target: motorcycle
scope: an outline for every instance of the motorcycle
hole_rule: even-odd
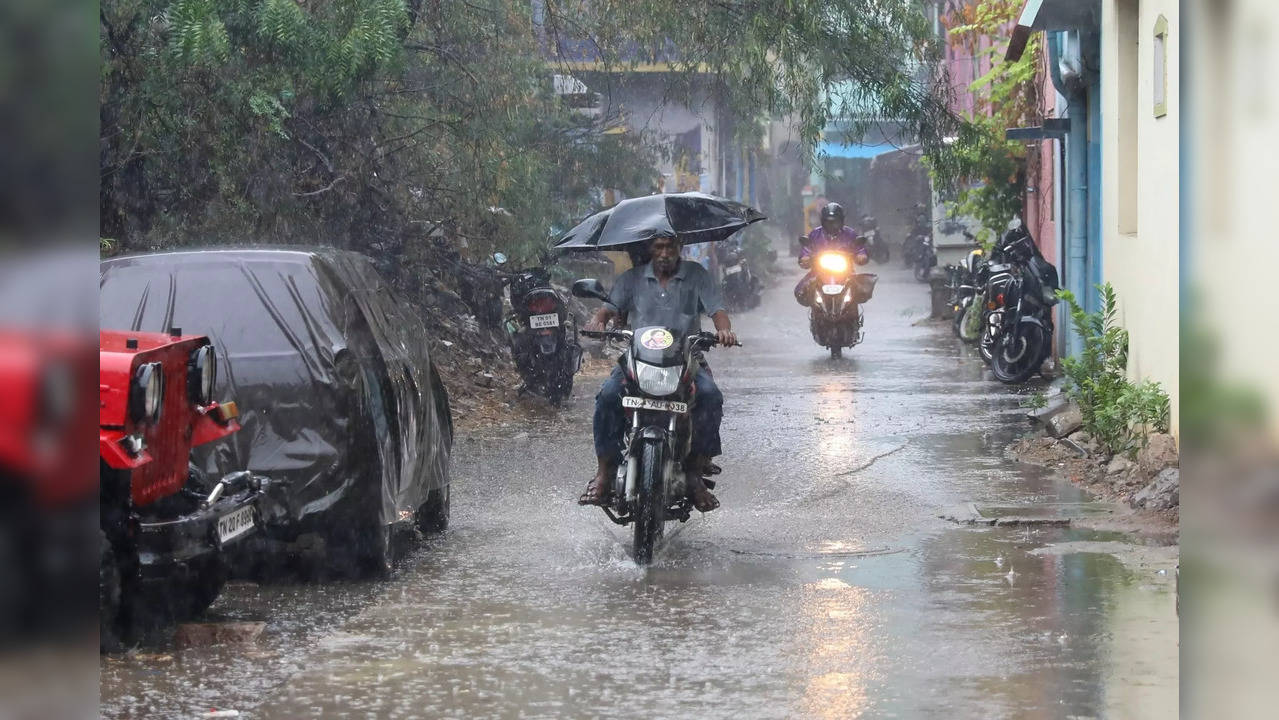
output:
[[[824,250],[809,258],[801,258],[800,265],[806,269],[814,266],[812,282],[801,291],[813,299],[808,303],[810,310],[810,330],[814,339],[818,344],[828,348],[832,359],[840,358],[844,347],[850,348],[862,342],[864,314],[860,306],[872,297],[877,275],[855,272],[853,255],[836,250]],[[801,242],[807,246],[812,242],[805,237]],[[864,263],[866,258],[862,256],[858,259]]]
[[[929,280],[931,269],[937,265],[937,260],[933,240],[931,234],[917,236],[915,247],[915,259],[913,263],[913,273],[916,280],[923,282]]]
[[[626,342],[628,349],[618,360],[625,370],[626,384],[622,403],[631,420],[631,429],[624,437],[623,458],[614,479],[611,505],[602,506],[606,514],[616,525],[633,525],[633,553],[637,564],[649,564],[664,533],[665,523],[672,520],[687,521],[694,506],[688,496],[686,468],[691,444],[691,409],[695,397],[693,383],[703,352],[719,345],[716,334],[703,332],[680,338],[664,327],[645,327],[632,330],[580,331],[581,336]],[[573,284],[572,294],[580,298],[609,299],[598,279],[582,279]],[[714,488],[714,480],[702,479],[708,488]]]
[[[1010,263],[993,268],[987,294],[989,305],[993,306],[988,322],[985,343],[990,356],[989,362],[995,378],[1007,384],[1023,382],[1039,370],[1052,351],[1053,308],[1057,303],[1058,276],[1056,268],[1042,257],[1029,235],[1023,231],[1014,230],[1007,233],[1000,245],[1001,254],[1010,259]]]
[[[722,269],[724,301],[730,310],[750,310],[760,304],[761,281],[752,270],[739,239],[717,243],[716,251],[717,259]]]
[[[581,366],[582,350],[576,335],[576,319],[569,314],[565,301],[551,285],[549,271],[545,268],[551,259],[543,255],[542,264],[513,272],[498,271],[504,285],[508,286],[511,311],[503,325],[517,369],[524,383],[521,392],[530,391],[540,394],[553,404],[559,405],[571,394],[574,378]],[[493,260],[499,268],[507,263],[503,253],[496,253]]]
[[[981,303],[980,296],[984,283],[978,280],[982,277],[985,265],[983,251],[979,248],[971,251],[960,265],[947,265],[948,285],[951,289],[952,329],[955,336],[967,344],[977,342],[980,337],[980,326],[973,315],[980,313]]]
[[[867,216],[863,218],[861,236],[865,240],[868,253],[873,260],[880,264],[887,264],[890,260],[890,251],[888,242],[882,235],[873,217]]]

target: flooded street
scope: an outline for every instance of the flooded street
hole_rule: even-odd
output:
[[[712,351],[709,357],[726,399],[719,510],[673,527],[654,567],[641,570],[629,558],[629,528],[614,527],[600,510],[575,505],[593,466],[589,417],[599,377],[581,377],[568,408],[458,437],[455,447],[451,528],[413,549],[389,583],[233,584],[210,611],[215,618],[266,622],[257,643],[176,651],[164,645],[101,661],[101,712],[117,718],[195,717],[213,707],[235,709],[250,718],[343,717],[959,717],[1174,717],[1177,711],[1178,630],[1174,593],[1175,550],[1116,534],[1047,525],[960,525],[938,516],[965,503],[1017,513],[1095,511],[1079,489],[1043,470],[1004,459],[1002,449],[1024,426],[1019,394],[985,378],[981,360],[951,336],[947,323],[927,322],[927,289],[894,263],[870,268],[882,278],[866,313],[866,341],[836,361],[813,342],[787,276],[768,292],[762,308],[733,318],[744,348]]]

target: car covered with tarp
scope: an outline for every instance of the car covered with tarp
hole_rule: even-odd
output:
[[[426,533],[446,527],[449,508],[449,461],[453,431],[447,391],[430,359],[426,330],[417,309],[400,299],[363,254],[325,248],[220,248],[153,253],[105,259],[100,267],[100,324],[106,329],[207,334],[220,356],[217,395],[237,398],[242,432],[203,448],[193,457],[194,470],[212,473],[224,468],[245,469],[269,479],[261,508],[267,536],[286,541],[311,532],[323,536],[330,563],[381,575],[390,571],[396,530],[415,523]]]

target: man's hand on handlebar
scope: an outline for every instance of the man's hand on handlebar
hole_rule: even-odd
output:
[[[733,331],[731,329],[727,330],[720,330],[716,332],[717,339],[721,346],[725,346],[726,347],[739,345],[737,337]]]

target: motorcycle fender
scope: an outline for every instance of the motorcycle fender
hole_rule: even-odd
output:
[[[626,462],[626,475],[625,496],[628,501],[634,501],[637,497],[638,474],[639,466],[637,460],[642,454],[643,443],[665,442],[666,432],[660,428],[653,426],[643,427],[639,432],[640,442],[633,443],[633,451],[630,458]]]
[[[1042,328],[1046,331],[1051,331],[1042,321],[1035,317],[1031,316],[1022,316],[1019,321],[1019,324],[1029,324],[1036,325]]]

